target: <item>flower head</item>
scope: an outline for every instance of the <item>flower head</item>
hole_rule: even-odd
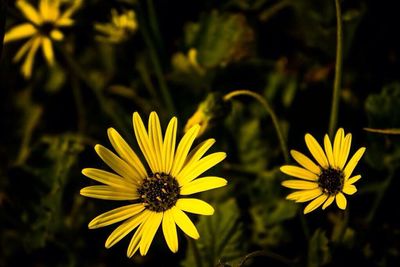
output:
[[[334,139],[333,147],[327,134],[324,138],[324,151],[312,135],[308,134],[305,135],[305,141],[308,148],[317,163],[317,164],[306,156],[298,151],[292,150],[291,155],[301,167],[289,165],[282,166],[280,169],[285,174],[298,178],[295,180],[287,180],[282,182],[283,186],[293,189],[299,190],[288,195],[287,199],[299,202],[304,202],[311,201],[304,209],[305,214],[310,212],[322,205],[322,209],[326,208],[335,200],[338,207],[344,210],[347,205],[347,201],[343,193],[350,195],[354,194],[357,190],[354,183],[360,179],[362,175],[356,175],[351,177],[352,173],[365,151],[365,147],[359,148],[349,161],[347,161],[349,155],[352,137],[350,133],[345,136],[344,130],[341,127],[337,132]]]
[[[105,244],[107,248],[111,247],[136,228],[127,251],[127,256],[132,257],[138,249],[141,255],[146,254],[159,227],[161,225],[167,245],[173,253],[178,250],[178,242],[176,225],[188,236],[195,239],[199,238],[199,234],[196,228],[185,212],[206,215],[213,215],[214,208],[204,201],[186,196],[196,193],[224,186],[228,183],[225,179],[213,176],[198,178],[201,174],[223,160],[227,155],[221,151],[202,157],[215,142],[215,139],[209,139],[196,146],[193,150],[189,151],[200,129],[198,125],[192,127],[183,137],[176,148],[177,119],[175,117],[171,119],[163,136],[158,116],[155,112],[151,112],[147,132],[139,114],[135,112],[133,116],[134,133],[138,144],[147,164],[145,166],[137,155],[115,129],[111,128],[108,131],[108,137],[117,154],[100,145],[94,147],[99,156],[115,173],[92,168],[83,169],[82,173],[86,176],[103,184],[85,187],[79,192],[84,196],[108,200],[115,200],[130,201],[131,203],[109,211],[98,216],[89,223],[89,228],[93,229],[110,225],[116,223],[122,222],[109,236]]]
[[[16,3],[17,8],[22,12],[24,17],[29,21],[12,27],[4,36],[4,43],[10,42],[26,38],[30,39],[22,46],[14,57],[14,61],[18,63],[25,55],[25,60],[21,68],[22,75],[27,78],[31,77],[34,58],[36,53],[39,48],[42,47],[44,57],[49,65],[54,64],[54,54],[52,44],[53,41],[60,41],[65,37],[59,28],[73,25],[74,21],[70,17],[80,5],[81,0],[72,0],[70,6],[63,12],[60,11],[61,0],[40,0],[38,9],[36,9],[29,3],[25,0],[18,0]]]
[[[134,10],[126,10],[119,14],[118,14],[117,10],[113,9],[111,11],[111,22],[107,23],[95,23],[95,29],[102,35],[96,36],[99,41],[114,43],[119,43],[124,41],[137,30],[138,26]]]

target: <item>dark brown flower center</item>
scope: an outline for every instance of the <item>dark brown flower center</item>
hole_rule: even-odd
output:
[[[328,167],[330,168],[325,169],[324,168],[319,176],[318,183],[323,192],[330,195],[334,195],[341,191],[343,187],[344,181],[344,174],[341,170]]]
[[[38,27],[40,32],[44,35],[46,36],[50,36],[51,31],[55,28],[55,26],[53,22],[45,22],[43,23]]]
[[[180,192],[180,188],[178,183],[176,179],[167,174],[163,173],[154,173],[156,174],[151,174],[143,181],[142,185],[138,188],[138,192],[141,198],[141,200],[146,206],[149,210],[157,212],[162,212],[167,210],[174,206],[179,197]]]

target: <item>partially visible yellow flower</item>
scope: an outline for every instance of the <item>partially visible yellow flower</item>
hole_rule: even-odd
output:
[[[214,143],[215,139],[209,139],[199,144],[191,152],[190,149],[200,129],[198,125],[193,126],[183,137],[177,145],[176,139],[177,121],[175,117],[171,119],[163,136],[158,116],[154,111],[150,114],[147,131],[139,114],[136,111],[133,115],[133,124],[135,136],[140,149],[147,163],[145,166],[137,155],[115,129],[111,128],[108,131],[108,137],[117,154],[100,145],[94,147],[99,156],[115,173],[92,168],[83,169],[82,173],[86,176],[103,184],[83,188],[80,192],[83,196],[108,200],[128,201],[128,204],[99,215],[89,223],[89,228],[94,229],[122,222],[110,235],[106,241],[105,245],[108,249],[134,230],[126,255],[131,258],[139,249],[141,255],[146,255],[158,228],[161,226],[167,244],[172,252],[178,252],[178,241],[176,224],[187,236],[195,239],[199,238],[199,234],[195,226],[185,212],[206,215],[211,215],[215,212],[213,207],[200,199],[187,197],[192,194],[224,186],[228,183],[224,178],[212,176],[198,177],[223,160],[227,155],[223,152],[217,152],[204,156]]]
[[[40,0],[38,9],[35,9],[30,3],[25,0],[18,0],[16,3],[17,8],[21,11],[28,22],[17,25],[13,27],[5,34],[4,43],[10,42],[26,38],[30,38],[18,51],[13,60],[16,62],[20,61],[25,56],[26,56],[23,64],[21,68],[21,72],[25,78],[31,77],[35,54],[41,46],[44,57],[49,65],[54,64],[54,54],[52,44],[53,41],[61,41],[64,36],[59,28],[73,25],[74,21],[70,18],[71,16],[81,4],[81,0],[73,0],[67,9],[63,12],[60,11],[61,0]]]
[[[295,150],[291,150],[291,155],[302,167],[287,165],[281,167],[280,170],[286,174],[298,178],[295,180],[287,180],[282,182],[282,185],[289,188],[299,190],[288,195],[287,199],[299,202],[304,202],[311,201],[304,209],[305,214],[310,212],[322,205],[322,209],[328,207],[335,199],[337,206],[341,209],[346,209],[347,201],[343,193],[350,195],[354,194],[357,190],[354,183],[360,179],[361,175],[351,176],[358,162],[365,152],[365,147],[358,149],[351,159],[347,162],[349,156],[352,138],[350,132],[345,136],[344,130],[341,127],[337,132],[334,139],[333,146],[327,134],[324,138],[324,151],[312,135],[308,134],[305,135],[305,141],[308,148],[318,165],[313,161],[303,154]]]
[[[117,10],[113,9],[111,11],[111,22],[107,23],[95,23],[94,27],[101,35],[97,36],[97,40],[101,41],[113,43],[119,43],[124,41],[128,39],[132,34],[136,32],[138,26],[134,10],[125,10],[120,14],[118,14]]]
[[[178,70],[182,72],[194,72],[200,75],[204,75],[206,71],[205,70],[198,62],[198,52],[196,48],[190,48],[186,55],[184,53],[180,52],[175,54],[172,59],[172,65]]]

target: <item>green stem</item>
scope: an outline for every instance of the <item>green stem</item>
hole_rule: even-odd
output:
[[[289,162],[289,159],[288,152],[285,140],[282,132],[280,126],[278,119],[275,113],[265,98],[259,94],[249,90],[236,90],[227,94],[223,97],[224,101],[227,101],[237,96],[244,95],[246,95],[255,98],[264,108],[271,117],[276,132],[279,140],[282,152],[287,163]]]
[[[337,27],[337,41],[336,54],[335,73],[333,89],[332,103],[330,116],[329,129],[329,134],[332,139],[335,130],[337,126],[337,121],[339,106],[340,93],[342,76],[342,72],[343,50],[343,40],[342,19],[340,3],[340,0],[335,0],[336,9]]]
[[[259,251],[255,251],[246,255],[246,256],[242,258],[242,259],[237,266],[238,267],[243,267],[247,260],[248,260],[251,258],[257,257],[260,256],[267,257],[283,264],[287,266],[294,266],[294,261],[288,259],[283,256],[270,251],[265,250],[261,250]]]
[[[191,247],[193,254],[196,265],[196,267],[202,267],[202,260],[200,254],[200,253],[196,244],[195,240],[189,237],[187,237],[188,243],[189,241],[189,246]]]
[[[259,16],[259,20],[263,22],[266,22],[281,10],[291,5],[291,2],[286,0],[283,0],[276,3],[267,9],[262,12]]]

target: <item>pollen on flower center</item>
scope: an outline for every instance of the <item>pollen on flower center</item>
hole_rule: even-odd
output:
[[[155,173],[148,176],[143,182],[141,186],[137,189],[142,201],[146,206],[149,210],[157,212],[162,212],[167,210],[174,206],[179,196],[180,192],[180,188],[178,183],[176,179],[167,174],[163,173]]]
[[[334,195],[340,191],[342,190],[344,182],[344,174],[341,170],[328,167],[330,168],[325,169],[324,168],[319,176],[318,183],[321,188],[322,188],[323,192],[330,195]]]

